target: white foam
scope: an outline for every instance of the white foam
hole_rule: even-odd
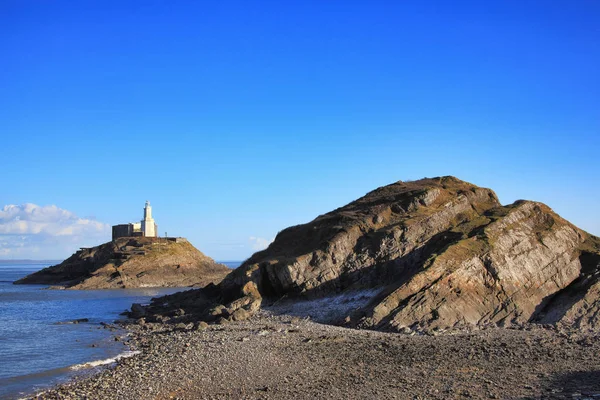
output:
[[[140,353],[140,351],[127,351],[112,358],[101,360],[97,360],[81,364],[77,364],[70,367],[70,369],[74,370],[78,370],[97,367],[100,366],[112,364],[116,362],[121,359],[128,358]]]

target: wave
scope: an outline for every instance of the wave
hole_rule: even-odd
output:
[[[126,351],[112,358],[102,360],[98,360],[66,367],[63,367],[22,375],[4,378],[0,378],[0,399],[4,399],[6,395],[10,398],[14,397],[19,400],[23,400],[32,398],[32,393],[37,393],[33,397],[42,395],[46,392],[48,388],[57,384],[81,370],[112,364],[121,359],[130,357],[142,352],[139,351]],[[24,393],[30,393],[26,396],[22,397]]]
[[[112,364],[120,360],[121,359],[128,358],[141,353],[140,351],[127,351],[112,358],[101,360],[97,360],[80,364],[77,364],[70,367],[71,370],[78,370],[97,367],[100,366]]]

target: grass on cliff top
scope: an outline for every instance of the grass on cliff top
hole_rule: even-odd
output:
[[[350,210],[357,207],[374,206],[381,204],[396,202],[407,206],[413,199],[426,193],[431,189],[442,189],[454,195],[478,189],[478,187],[474,185],[451,176],[443,176],[445,177],[426,178],[414,181],[401,181],[375,189],[362,197],[352,202],[347,205],[337,209],[328,214],[334,213],[343,210]]]

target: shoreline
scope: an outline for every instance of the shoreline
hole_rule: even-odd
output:
[[[319,323],[287,315],[277,315],[267,310],[245,321],[202,327],[163,324],[125,325],[130,334],[130,350],[142,353],[118,361],[114,366],[73,380],[27,398],[42,399],[110,398],[129,399],[155,398],[160,399],[222,399],[233,398],[256,399],[321,398],[347,399],[378,398],[392,399],[417,398],[437,399],[458,398],[600,398],[600,336],[596,333],[568,332],[553,328],[532,325],[517,329],[492,328],[467,332],[444,333],[436,336],[403,334],[351,329]]]
[[[0,394],[1,399],[21,399],[35,397],[35,393],[42,393],[60,385],[70,383],[79,378],[92,376],[97,373],[104,367],[112,366],[119,360],[137,353],[131,351],[128,343],[131,333],[127,328],[118,323],[108,323],[104,322],[94,323],[88,323],[88,321],[74,320],[70,321],[58,322],[53,325],[81,325],[85,330],[106,332],[104,337],[92,343],[90,347],[101,351],[100,357],[79,360],[79,362],[35,371],[19,375],[10,376],[0,379],[0,386],[4,385],[4,392]],[[80,344],[78,339],[76,344]]]
[[[119,313],[130,308],[132,303],[147,303],[154,297],[169,294],[190,288],[148,288],[75,291],[69,290],[45,290],[47,285],[11,285],[17,277],[39,269],[39,266],[4,266],[3,275],[5,279],[0,288],[1,307],[0,312],[3,323],[0,350],[4,364],[0,378],[0,399],[14,399],[30,396],[37,391],[49,389],[63,382],[69,382],[72,377],[82,371],[87,374],[90,368],[82,368],[78,371],[73,371],[81,364],[104,361],[119,355],[130,348],[123,343],[128,340],[128,331],[113,322],[122,318]]]

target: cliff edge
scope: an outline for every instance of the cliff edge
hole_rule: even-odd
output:
[[[210,283],[218,283],[230,270],[225,266],[216,262],[202,253],[184,238],[176,238],[124,237],[95,247],[82,249],[61,263],[44,269],[19,280],[14,284],[37,284],[60,285],[70,289],[107,289],[116,288],[204,286]]]

